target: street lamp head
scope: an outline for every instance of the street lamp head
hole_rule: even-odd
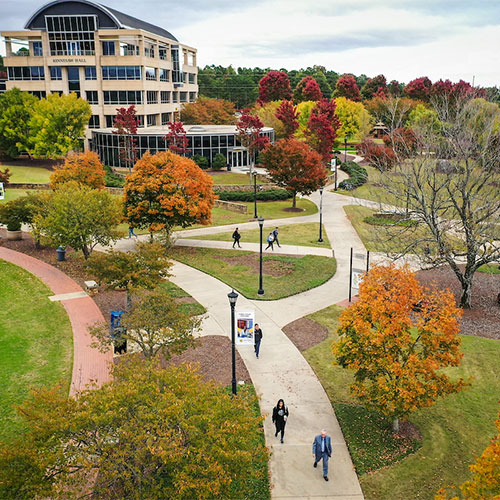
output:
[[[259,226],[262,227],[263,227],[264,223],[264,218],[260,217],[258,219]]]
[[[258,174],[255,170],[253,173],[254,178],[256,178]]]
[[[236,303],[237,299],[239,295],[233,290],[229,293],[228,294],[228,298],[231,305],[237,304]]]
[[[344,143],[346,146],[347,142],[347,136],[345,136],[344,139]]]
[[[320,193],[321,196],[323,193],[324,188],[322,185],[319,189]]]

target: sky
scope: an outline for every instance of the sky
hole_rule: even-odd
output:
[[[482,86],[500,85],[500,0],[494,0],[334,0],[102,0],[103,4],[167,29],[183,43],[198,49],[198,66],[209,64],[225,66],[298,69],[316,65],[341,73],[365,74],[369,76],[384,74],[389,81],[395,79],[404,83],[421,76],[428,76],[432,81],[448,78],[453,81],[461,79]],[[45,3],[38,0],[0,0],[0,30],[21,30],[31,14]],[[5,55],[5,48],[2,42],[0,52]]]

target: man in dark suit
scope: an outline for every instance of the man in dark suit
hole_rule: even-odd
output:
[[[316,469],[318,463],[322,458],[323,462],[323,476],[326,482],[328,479],[328,461],[332,454],[331,439],[327,434],[324,428],[319,436],[318,434],[314,439],[312,451],[315,458],[314,466]]]

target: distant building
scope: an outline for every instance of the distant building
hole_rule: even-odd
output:
[[[135,105],[140,127],[156,127],[177,119],[181,103],[194,102],[198,95],[196,49],[182,44],[166,30],[99,4],[84,0],[58,0],[45,5],[33,14],[26,24],[24,31],[9,31],[0,33],[5,38],[6,54],[4,61],[8,73],[7,90],[16,87],[40,97],[53,93],[66,94],[73,92],[88,101],[92,109],[92,116],[89,123],[89,129],[112,127],[117,108]],[[158,9],[164,5],[159,2]]]

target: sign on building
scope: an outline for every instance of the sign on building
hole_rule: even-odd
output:
[[[255,315],[255,311],[236,311],[236,327],[237,333],[235,341],[235,345],[254,345],[254,333]]]

